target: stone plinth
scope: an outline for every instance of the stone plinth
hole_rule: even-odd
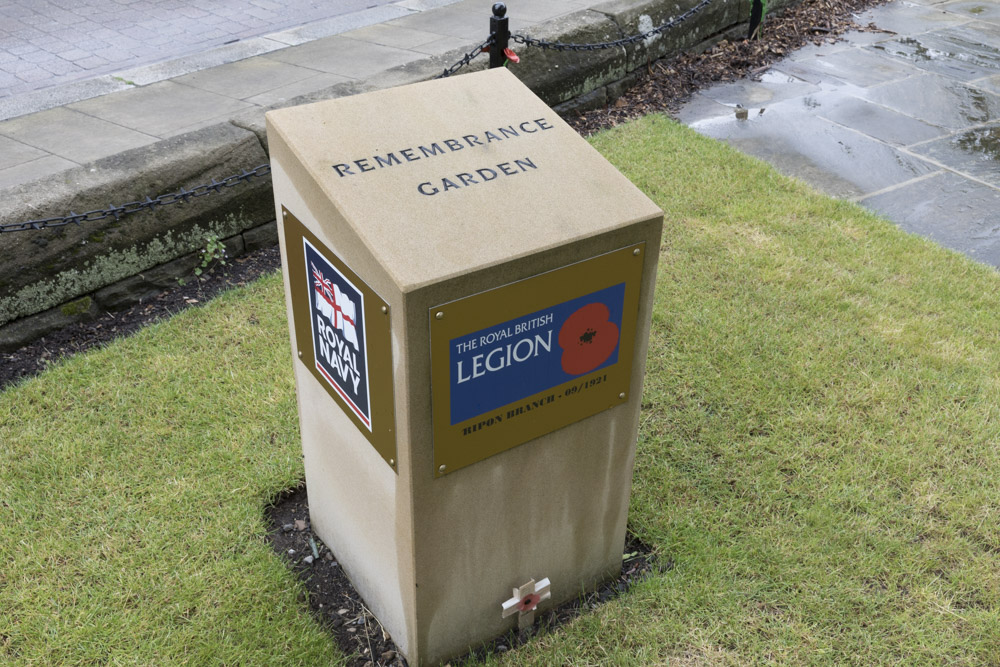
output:
[[[411,664],[435,664],[517,626],[517,614],[503,614],[512,590],[547,579],[542,610],[576,596],[620,570],[662,218],[662,212],[507,70],[498,69],[271,112],[267,118],[312,523]]]

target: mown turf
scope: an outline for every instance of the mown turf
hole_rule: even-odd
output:
[[[595,136],[593,144],[664,209],[666,216],[630,523],[674,567],[587,615],[489,663],[528,664],[1000,664],[1000,280],[995,272],[898,230],[855,207],[819,196],[756,163],[659,116]],[[264,543],[263,504],[301,476],[294,393],[280,282],[273,277],[98,352],[82,355],[0,396],[0,662],[322,664],[343,659],[308,614],[295,579]]]

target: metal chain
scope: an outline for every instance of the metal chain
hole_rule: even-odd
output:
[[[220,180],[212,179],[210,183],[199,185],[189,190],[182,188],[178,191],[153,198],[147,196],[146,199],[77,214],[71,211],[67,216],[0,225],[0,233],[46,229],[87,222],[94,222],[112,217],[117,221],[125,216],[145,210],[150,210],[162,206],[166,206],[217,193],[226,188],[230,188],[250,180],[255,177],[268,175],[271,171],[270,164],[262,164],[251,170],[245,170]]]
[[[675,27],[689,19],[710,4],[713,0],[702,0],[698,4],[679,16],[647,32],[607,42],[586,44],[580,44],[553,42],[532,38],[528,36],[517,34],[511,34],[511,40],[521,44],[559,51],[591,51],[607,49],[630,45],[660,34]]]
[[[444,78],[450,76],[469,63],[488,49],[494,42],[494,36],[490,35],[485,41],[468,53],[465,56],[450,67],[445,69],[442,73],[435,77],[435,79]]]

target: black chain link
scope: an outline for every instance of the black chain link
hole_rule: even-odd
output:
[[[492,34],[489,38],[469,52],[465,56],[450,67],[445,69],[442,73],[433,78],[437,79],[444,78],[450,76],[462,68],[470,63],[477,57],[488,50],[495,40]]]
[[[512,34],[510,39],[516,43],[559,51],[595,51],[631,45],[667,31],[686,21],[710,4],[713,0],[704,0],[681,15],[649,31],[612,41],[599,43],[581,44],[553,42],[532,38],[526,35]]]
[[[233,187],[257,177],[269,175],[271,171],[270,164],[262,164],[250,170],[245,170],[220,180],[212,179],[209,183],[200,185],[190,189],[184,189],[152,198],[147,196],[144,200],[130,202],[117,206],[80,213],[70,212],[67,216],[0,225],[0,233],[45,229],[102,220],[113,217],[116,221],[127,215],[187,201],[191,199],[218,193],[224,189]]]

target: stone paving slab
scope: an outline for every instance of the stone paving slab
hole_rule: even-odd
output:
[[[337,36],[292,47],[270,54],[269,59],[335,74],[354,79],[363,78],[390,68],[420,59],[422,54],[409,50],[396,48],[350,38],[342,35]]]
[[[231,98],[243,100],[314,77],[320,73],[318,69],[301,67],[269,58],[251,58],[187,74],[174,78],[173,82]]]
[[[41,157],[35,158],[4,169],[0,169],[0,188],[5,188],[36,180],[48,176],[66,171],[79,165],[73,162],[57,156],[46,153]]]
[[[876,104],[854,97],[832,96],[828,98],[820,98],[820,108],[819,113],[822,117],[891,145],[902,147],[924,142],[947,134],[947,130]]]
[[[452,52],[456,52],[476,45],[470,44],[468,40],[456,37],[448,36],[443,36],[436,40],[417,46],[413,46],[411,50],[430,56],[441,55]]]
[[[954,173],[941,171],[926,179],[911,182],[899,188],[862,200],[862,204],[894,221],[906,230],[934,240],[942,245],[962,252],[973,258],[996,267],[1000,267],[1000,190],[972,181]]]
[[[47,155],[47,152],[4,136],[0,136],[0,172],[8,168],[12,167],[38,159]]]
[[[311,77],[283,85],[254,96],[244,99],[249,103],[265,108],[275,105],[282,105],[293,99],[319,90],[323,90],[352,79],[331,73],[317,73]]]
[[[344,33],[344,36],[371,42],[372,43],[402,49],[410,49],[440,40],[441,34],[381,23]]]
[[[78,112],[68,108],[56,108],[32,115],[2,122],[0,126],[0,135],[27,143],[39,149],[77,163],[88,162],[155,142],[157,137],[122,127],[96,117]]]
[[[170,81],[164,81],[143,87],[119,92],[68,105],[68,108],[105,120],[118,125],[161,138],[169,137],[197,123],[249,108],[249,104],[231,98]]]
[[[1000,96],[970,86],[960,81],[933,74],[925,74],[886,84],[866,92],[868,100],[931,124],[955,131],[1000,118]]]
[[[861,49],[845,49],[804,60],[788,60],[776,66],[776,70],[815,84],[824,81],[838,81],[861,87],[870,87],[922,72],[910,63],[887,57],[878,52]]]

